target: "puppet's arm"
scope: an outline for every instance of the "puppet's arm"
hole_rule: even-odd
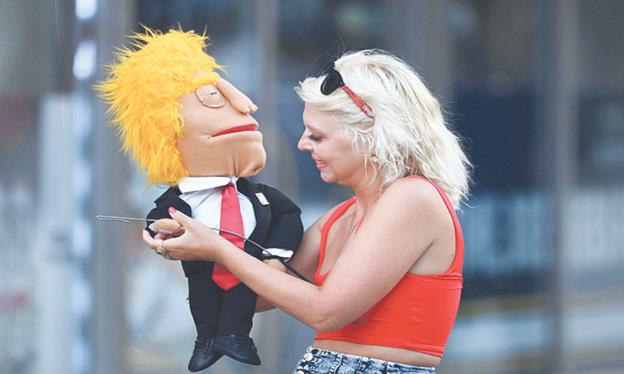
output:
[[[303,227],[300,216],[301,212],[299,207],[282,193],[276,189],[262,184],[262,188],[267,198],[271,203],[271,212],[272,216],[271,227],[264,244],[265,248],[278,248],[293,252],[297,250],[301,241],[303,234]]]
[[[258,185],[271,203],[272,215],[271,228],[263,245],[272,251],[275,248],[291,251],[290,258],[299,247],[303,234],[303,226],[300,217],[301,211],[297,205],[276,189],[263,185]],[[276,307],[262,297],[258,296],[256,306],[256,312],[260,312],[273,309]],[[264,260],[268,265],[283,272],[287,272],[284,264],[277,260]]]

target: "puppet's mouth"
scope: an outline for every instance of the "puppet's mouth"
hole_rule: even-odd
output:
[[[239,132],[252,131],[256,131],[258,126],[255,124],[250,124],[246,125],[243,125],[230,128],[224,130],[212,135],[212,137],[215,137],[223,135],[235,133]]]

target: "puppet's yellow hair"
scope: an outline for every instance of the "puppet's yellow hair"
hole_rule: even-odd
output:
[[[179,112],[180,106],[177,100],[182,95],[193,92],[199,86],[215,82],[220,78],[215,69],[223,70],[205,51],[207,36],[173,29],[165,33],[145,28],[145,34],[137,33],[131,37],[133,49],[125,47],[118,50],[117,62],[109,67],[110,71],[106,80],[95,86],[104,100],[110,105],[109,112],[113,112],[113,121],[118,128],[123,144],[123,149],[131,154],[141,168],[146,171],[148,184],[175,184],[188,174],[181,161],[181,156],[175,144],[182,133],[183,121]]]

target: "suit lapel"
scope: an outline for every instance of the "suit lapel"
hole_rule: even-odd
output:
[[[237,190],[248,197],[252,205],[256,221],[256,226],[250,236],[249,239],[257,243],[262,244],[265,240],[269,230],[272,218],[270,205],[264,205],[255,193],[261,193],[261,191],[255,184],[250,182],[244,178],[239,178],[237,182]],[[181,191],[176,187],[172,187],[168,189],[159,197],[155,201],[158,210],[162,211],[164,217],[168,217],[167,209],[172,206],[190,217],[192,216],[191,207],[183,200],[179,196]],[[248,252],[257,250],[253,244],[246,242],[245,246]],[[247,248],[248,245],[252,247]]]
[[[181,193],[177,186],[173,186],[168,189],[159,197],[154,201],[157,207],[166,211],[169,207],[173,207],[190,217],[192,216],[191,207],[183,200],[179,196]]]
[[[248,197],[253,207],[256,220],[256,226],[249,239],[260,244],[265,240],[271,220],[271,209],[270,205],[263,205],[256,194],[261,192],[256,185],[243,178],[239,178],[237,182],[237,189],[243,194]]]

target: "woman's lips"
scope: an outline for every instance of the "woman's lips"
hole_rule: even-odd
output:
[[[247,125],[243,125],[230,128],[224,130],[212,135],[212,137],[215,137],[228,134],[240,132],[251,131],[256,131],[258,126],[255,124],[249,124]]]
[[[315,162],[316,167],[320,170],[324,169],[327,165],[327,164],[319,160],[313,159]]]

